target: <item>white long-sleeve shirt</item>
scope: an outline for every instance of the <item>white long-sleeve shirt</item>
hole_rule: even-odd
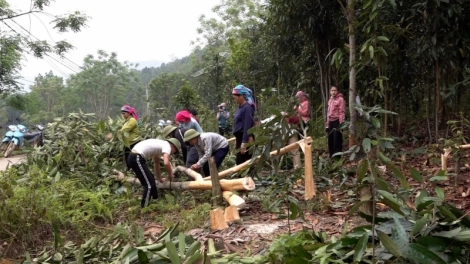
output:
[[[201,167],[205,164],[212,155],[217,150],[228,146],[228,142],[226,138],[216,133],[210,132],[205,133],[201,133],[197,143],[194,147],[197,149],[199,157],[197,164]]]

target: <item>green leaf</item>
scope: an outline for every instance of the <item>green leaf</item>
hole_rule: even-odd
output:
[[[396,212],[402,215],[404,215],[403,211],[401,209],[401,204],[394,198],[392,194],[382,190],[378,190],[378,193],[382,195],[384,197],[380,200]]]
[[[393,255],[398,258],[402,256],[402,253],[400,249],[393,241],[389,236],[378,230],[376,230],[379,239],[386,249]]]
[[[387,164],[387,165],[391,163],[391,159],[385,156],[381,151],[377,151],[377,154],[379,158],[383,163]]]
[[[146,254],[146,253],[141,250],[138,250],[138,258],[140,263],[149,263],[149,260]]]
[[[377,39],[381,41],[389,42],[389,39],[385,36],[378,36]]]
[[[368,169],[368,161],[364,159],[365,160],[362,160],[358,167],[357,176],[358,174],[358,182],[362,182],[362,181],[366,174]]]
[[[411,179],[412,178],[420,183],[423,183],[424,181],[424,180],[421,174],[414,168],[410,168],[411,175]]]
[[[442,200],[446,199],[445,198],[445,195],[443,190],[439,187],[436,187],[435,190],[438,197]]]
[[[420,233],[423,229],[428,221],[428,217],[427,214],[422,217],[424,218],[419,219],[413,226],[413,228],[411,232],[412,235],[416,235]]]
[[[362,144],[363,148],[366,153],[369,153],[371,149],[371,139],[369,138],[364,138]]]
[[[453,237],[456,239],[462,241],[470,241],[470,230],[464,230],[458,233],[458,234]]]
[[[393,219],[395,224],[395,228],[393,229],[392,230],[392,239],[401,250],[404,251],[410,240],[408,234],[401,223],[400,222],[398,218],[394,214]]]
[[[389,164],[388,167],[392,169],[394,176],[399,180],[402,187],[406,189],[409,189],[410,187],[404,175],[400,170],[399,168],[392,164]]]
[[[436,254],[422,246],[423,245],[415,244],[411,244],[410,243],[408,252],[407,252],[405,257],[416,262],[424,264],[446,264],[446,262]]]
[[[435,236],[442,237],[452,238],[461,232],[462,228],[458,227],[458,228],[448,231],[443,231],[436,233],[432,234]]]
[[[373,59],[374,57],[374,48],[371,44],[368,48],[369,48],[370,58]]]
[[[381,190],[385,191],[390,192],[390,190],[391,184],[388,182],[382,179],[378,178],[377,180],[376,178],[376,184],[378,189]]]
[[[448,176],[435,176],[429,179],[431,181],[447,181],[449,180]]]
[[[184,256],[185,248],[186,250],[185,234],[181,232],[180,232],[178,236],[179,246],[179,254],[181,257]]]
[[[191,245],[188,249],[186,253],[186,257],[191,256],[196,253],[196,251],[200,249],[201,247],[201,242],[197,241],[196,241],[191,244]]]
[[[434,252],[443,252],[449,248],[449,240],[441,237],[429,236],[421,236],[416,239],[417,243]]]
[[[367,233],[365,233],[359,240],[354,250],[354,261],[355,261],[359,262],[362,258],[364,254],[367,245],[369,234]]]
[[[370,121],[371,121],[374,127],[374,128],[379,129],[381,127],[380,120],[377,118],[372,116],[371,118],[370,116]]]
[[[172,241],[169,241],[165,243],[167,251],[168,251],[168,255],[170,259],[172,264],[181,264],[180,258],[178,255],[178,253],[174,244]]]

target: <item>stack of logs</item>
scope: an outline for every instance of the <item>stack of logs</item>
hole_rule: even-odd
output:
[[[213,190],[213,206],[217,208],[210,212],[211,227],[214,231],[228,228],[227,223],[241,222],[238,211],[245,207],[245,200],[232,191],[250,191],[255,189],[255,183],[251,177],[236,179],[225,180],[220,178],[235,174],[247,167],[257,163],[261,156],[257,156],[251,160],[223,171],[219,173],[211,157],[209,161],[211,176],[203,178],[202,175],[188,168],[181,166],[174,167],[173,172],[180,171],[193,178],[195,181],[179,182],[173,182],[167,181],[163,183],[157,182],[157,188],[166,189],[193,190]],[[315,195],[315,187],[313,175],[311,143],[313,139],[308,137],[278,150],[272,151],[269,156],[280,156],[290,152],[300,147],[305,155],[305,200],[311,200]],[[115,179],[128,182],[135,185],[141,185],[137,178],[128,178],[121,172],[115,170]],[[220,209],[222,197],[230,205],[224,210]]]

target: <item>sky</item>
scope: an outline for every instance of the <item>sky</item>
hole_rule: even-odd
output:
[[[119,61],[140,62],[147,61],[147,66],[157,66],[156,61],[167,62],[189,55],[194,46],[191,45],[191,41],[197,38],[198,19],[203,13],[207,16],[214,16],[211,10],[213,6],[219,4],[222,0],[136,0],[132,1],[114,0],[55,0],[44,11],[54,15],[65,14],[75,11],[80,11],[91,17],[86,28],[77,33],[57,33],[50,24],[51,18],[44,15],[26,16],[15,18],[15,21],[25,29],[30,31],[33,36],[50,42],[66,40],[76,47],[65,55],[66,59],[48,58],[42,60],[36,59],[28,55],[23,62],[21,73],[25,85],[32,82],[37,75],[52,71],[57,75],[66,78],[77,71],[77,65],[81,65],[84,57],[89,54],[96,54],[99,49],[109,52],[117,52]],[[30,0],[11,0],[9,5],[17,11],[29,11]],[[17,25],[10,22],[12,28],[18,31],[23,30]]]

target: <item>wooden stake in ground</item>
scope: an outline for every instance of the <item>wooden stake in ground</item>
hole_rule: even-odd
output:
[[[228,228],[228,226],[225,220],[224,216],[224,212],[221,208],[217,208],[215,209],[210,211],[210,215],[211,229],[214,230],[222,230]]]
[[[279,155],[280,156],[290,152],[291,151],[297,149],[303,142],[303,144],[307,144],[312,143],[312,141],[311,137],[307,137],[307,138],[301,140],[282,148],[281,149],[270,152],[269,156]],[[219,177],[222,178],[226,176],[234,174],[242,170],[250,165],[251,161],[252,160],[249,160],[245,162],[234,167],[228,169],[221,172],[219,172]],[[256,164],[258,160],[259,160],[261,156],[256,156],[253,161],[253,164]],[[209,177],[204,178],[206,181],[211,179],[210,175]]]
[[[223,201],[222,192],[219,179],[218,171],[213,157],[211,157],[208,162],[209,162],[209,166],[211,178],[212,188],[212,197],[213,205],[214,207],[222,205]]]
[[[451,148],[447,148],[445,149],[444,150],[444,154],[441,154],[441,164],[442,170],[447,171],[447,161],[449,154],[450,156]]]
[[[304,148],[305,166],[305,197],[304,195],[305,200],[309,200],[313,198],[316,194],[316,190],[313,173],[312,154],[311,145],[309,142],[308,144],[304,144]]]

